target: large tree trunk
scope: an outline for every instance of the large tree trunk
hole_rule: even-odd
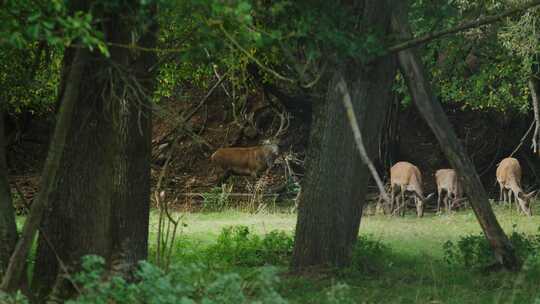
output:
[[[0,275],[3,274],[7,267],[9,259],[15,247],[17,239],[17,232],[15,220],[15,212],[12,204],[12,200],[8,178],[8,169],[6,159],[6,144],[4,126],[4,112],[0,105]]]
[[[113,181],[114,187],[112,202],[114,228],[112,232],[113,252],[116,258],[121,258],[122,269],[132,269],[139,260],[147,259],[150,198],[151,129],[151,99],[155,85],[155,78],[153,73],[148,72],[157,62],[156,54],[152,52],[145,52],[134,58],[129,56],[130,50],[122,49],[117,56],[126,59],[125,66],[133,68],[132,72],[141,88],[142,92],[125,91],[123,87],[118,93],[129,102],[115,112],[114,137],[110,142],[114,147],[110,154],[116,157],[113,161],[114,167]],[[157,39],[158,23],[153,20],[146,33],[140,40],[140,45],[149,48],[155,47]],[[132,37],[129,28],[121,34],[125,43]],[[134,96],[142,93],[146,97]],[[156,13],[152,10],[151,15]]]
[[[357,238],[361,215],[370,174],[367,168],[362,162],[355,145],[354,137],[349,124],[342,101],[343,96],[335,85],[342,76],[351,90],[351,94],[367,151],[371,158],[375,155],[384,116],[390,101],[391,86],[395,72],[396,65],[393,56],[379,60],[368,67],[349,64],[346,69],[338,66],[329,84],[326,98],[315,103],[313,109],[313,119],[307,156],[306,176],[303,181],[302,193],[299,199],[299,210],[295,238],[295,244],[291,266],[295,271],[312,266],[343,266],[350,263],[352,249]],[[389,29],[390,13],[390,1],[366,0],[363,6],[362,17],[364,23],[382,29]]]
[[[498,222],[491,208],[488,197],[472,162],[466,154],[441,106],[436,100],[434,96],[422,62],[414,49],[408,49],[398,53],[400,68],[419,111],[433,131],[452,167],[456,170],[478,220],[493,250],[498,261],[509,270],[519,270],[521,263],[513,247]],[[407,1],[401,1],[394,10],[393,21],[394,29],[406,40],[412,36],[407,17]]]
[[[127,48],[112,47],[110,59],[96,53],[91,56],[93,64],[86,67],[80,91],[79,102],[72,118],[73,126],[70,130],[55,190],[49,198],[53,203],[44,219],[38,244],[37,257],[32,286],[39,298],[43,299],[53,290],[55,297],[66,298],[71,294],[70,284],[61,275],[64,271],[55,254],[72,270],[76,270],[81,257],[90,254],[96,254],[104,257],[114,270],[127,274],[138,261],[147,257],[150,181],[150,144],[151,124],[150,101],[154,84],[150,67],[155,64],[155,54],[151,52],[135,52]],[[129,21],[138,16],[138,5],[127,4],[116,12],[110,12],[106,16],[103,30],[109,42],[128,45],[136,30],[143,27],[136,22]],[[153,19],[139,40],[138,45],[151,48],[155,46],[157,26]],[[155,10],[141,15],[154,16]]]

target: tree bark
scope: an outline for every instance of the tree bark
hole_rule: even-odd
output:
[[[121,57],[131,59],[125,62],[127,67],[132,66],[134,74],[145,95],[142,99],[129,93],[123,97],[129,102],[124,106],[120,107],[115,114],[117,123],[112,127],[116,130],[110,144],[115,148],[110,154],[116,157],[113,161],[114,167],[113,182],[114,186],[113,199],[113,253],[116,260],[120,259],[122,268],[117,270],[132,270],[139,261],[147,258],[148,248],[148,237],[150,202],[150,188],[151,184],[150,175],[151,151],[151,98],[155,85],[155,75],[148,71],[157,61],[157,55],[152,52],[146,52],[135,58],[130,58],[128,50],[119,50]],[[155,47],[157,41],[158,23],[153,19],[147,31],[140,41],[140,45],[147,48]],[[131,34],[128,28],[123,35],[125,40],[129,41]],[[150,14],[155,15],[155,7]]]
[[[73,127],[69,130],[66,153],[63,157],[55,190],[49,197],[54,203],[48,211],[42,225],[43,236],[39,238],[32,287],[38,298],[43,299],[53,292],[55,298],[64,299],[72,295],[73,288],[65,278],[58,262],[58,258],[72,270],[77,270],[82,255],[96,254],[105,258],[113,271],[129,274],[137,262],[147,257],[148,228],[150,199],[150,171],[151,97],[154,85],[154,74],[149,70],[156,60],[154,52],[137,52],[125,48],[111,47],[109,59],[97,53],[92,54],[92,65],[86,66],[78,98],[79,102],[72,117]],[[103,16],[103,31],[109,42],[130,44],[132,37],[140,37],[136,44],[145,47],[154,47],[156,42],[157,24],[152,17],[144,32],[133,33],[140,28],[140,24],[131,21],[140,13],[137,4],[126,3],[115,12],[109,12]],[[155,10],[144,14],[154,16]],[[72,80],[67,79],[66,87]]]
[[[0,274],[4,273],[7,267],[11,255],[14,249],[18,237],[15,219],[15,211],[13,207],[11,194],[8,177],[8,170],[6,158],[6,144],[4,126],[4,112],[0,106]]]
[[[307,155],[306,174],[303,180],[302,191],[299,200],[299,210],[291,269],[300,270],[313,266],[344,266],[350,263],[352,250],[357,238],[361,215],[370,174],[357,151],[354,138],[341,100],[344,96],[337,86],[339,79],[345,79],[349,88],[353,88],[351,92],[351,98],[355,108],[355,114],[358,118],[366,149],[371,159],[375,156],[383,120],[379,118],[384,116],[390,101],[390,93],[396,67],[394,57],[387,57],[377,61],[368,67],[350,63],[345,66],[337,66],[328,85],[327,97],[314,103],[312,125]],[[362,16],[366,23],[382,29],[389,29],[390,14],[390,1],[369,1],[364,1]]]
[[[435,99],[423,65],[415,50],[409,49],[399,52],[398,57],[399,65],[414,101],[419,111],[433,131],[451,165],[457,172],[461,182],[471,202],[472,207],[483,231],[492,248],[498,262],[508,269],[513,271],[520,270],[521,262],[517,256],[512,245],[499,224],[491,208],[488,197],[472,162],[466,154],[441,106]],[[407,12],[407,1],[400,1],[393,13],[393,27],[403,38],[411,38],[411,31],[408,23]]]

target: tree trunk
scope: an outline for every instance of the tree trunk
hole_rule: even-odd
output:
[[[536,61],[532,66],[531,70],[531,75],[528,82],[529,88],[531,92],[531,95],[535,125],[532,140],[532,148],[534,153],[540,156],[540,113],[538,95],[538,90],[540,87],[540,83],[539,79],[540,75],[540,65]],[[535,56],[536,58],[540,57],[540,53],[539,55]]]
[[[151,99],[155,85],[155,75],[147,71],[157,63],[157,55],[152,52],[146,52],[135,58],[125,62],[127,67],[133,66],[133,72],[146,97],[142,99],[132,95],[136,92],[128,92],[123,98],[129,101],[125,106],[119,108],[115,113],[115,119],[117,123],[113,126],[115,130],[111,143],[115,150],[110,153],[116,158],[113,160],[114,168],[113,182],[114,186],[113,199],[113,252],[116,258],[120,258],[122,269],[132,270],[138,261],[148,258],[148,237],[150,202],[151,129]],[[140,45],[150,48],[155,47],[157,39],[158,23],[153,20],[146,34],[141,38]],[[119,50],[121,57],[130,59],[128,50]],[[131,37],[131,32],[125,31],[123,36],[126,43]],[[152,15],[156,14],[153,7]]]
[[[4,112],[0,107],[0,274],[4,273],[7,267],[11,255],[15,247],[17,239],[17,230],[15,220],[15,211],[12,204],[12,200],[8,178],[8,169],[6,159],[6,145],[4,127]]]
[[[395,73],[395,61],[393,57],[386,57],[368,66],[361,66],[350,63],[346,68],[338,67],[329,83],[326,98],[316,102],[313,107],[313,117],[307,156],[306,175],[303,180],[302,193],[299,199],[299,210],[295,238],[295,244],[291,266],[293,270],[300,270],[312,266],[344,266],[350,263],[352,250],[357,238],[361,215],[370,174],[367,168],[362,162],[341,100],[343,96],[336,86],[339,79],[344,78],[351,89],[351,96],[359,122],[367,152],[370,157],[375,156],[384,115],[391,100],[391,86]],[[389,29],[390,14],[389,1],[373,1],[369,0],[364,3],[362,14],[366,23],[382,29]]]
[[[40,224],[43,216],[49,206],[49,195],[54,187],[61,160],[64,153],[67,134],[71,121],[71,116],[77,100],[76,98],[79,93],[79,87],[82,76],[82,69],[87,62],[87,52],[83,50],[78,50],[73,62],[73,66],[70,75],[71,83],[66,86],[66,90],[63,97],[64,101],[60,109],[59,118],[52,138],[50,147],[41,178],[41,188],[38,194],[37,199],[32,205],[21,235],[14,250],[5,274],[2,279],[2,283],[0,289],[9,292],[13,291],[20,287],[23,277],[28,253]]]
[[[74,272],[82,256],[94,253],[105,258],[113,270],[128,274],[137,262],[147,257],[148,228],[150,199],[150,143],[151,125],[150,100],[154,85],[153,73],[149,71],[156,61],[155,53],[151,52],[135,52],[127,48],[112,47],[110,59],[96,53],[92,54],[92,66],[86,66],[79,96],[79,102],[73,116],[73,126],[70,130],[66,144],[67,150],[63,158],[55,191],[51,194],[50,199],[53,203],[43,222],[38,247],[32,287],[38,298],[43,299],[52,291],[55,298],[66,299],[73,291],[69,282],[62,276],[64,270],[58,262],[58,258]],[[103,31],[109,42],[129,45],[139,24],[130,21],[140,13],[136,4],[127,4],[121,8],[104,16]],[[156,41],[157,25],[153,18],[137,43],[140,46],[153,48]],[[140,15],[154,16],[155,10]]]
[[[493,250],[498,261],[508,269],[514,271],[520,269],[521,263],[512,245],[499,224],[491,208],[488,197],[472,162],[466,154],[441,106],[436,100],[434,96],[422,62],[413,48],[399,52],[398,57],[400,67],[414,101],[420,112],[434,133],[451,165],[457,172],[461,182],[471,202],[472,207],[479,222]],[[394,29],[405,39],[412,37],[407,17],[407,1],[403,1],[395,7],[393,18]]]

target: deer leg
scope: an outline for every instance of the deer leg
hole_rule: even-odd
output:
[[[514,199],[516,206],[518,214],[521,214],[522,210],[525,214],[524,208],[521,203],[518,199],[518,194],[517,196],[514,192]]]
[[[402,186],[401,188],[401,199],[399,212],[401,216],[405,216],[405,208],[407,207],[405,201],[405,190]]]
[[[391,187],[391,196],[390,213],[392,216],[399,212],[399,197],[395,195],[400,189],[400,187],[397,187],[393,185]]]
[[[419,197],[415,195],[414,198],[417,213],[417,217],[421,217],[423,214],[422,215],[422,211],[423,205],[422,207],[422,202]]]
[[[231,175],[231,171],[230,170],[226,170],[221,178],[218,179],[218,185],[220,186],[228,180]]]
[[[394,209],[394,205],[395,195],[394,191],[395,189],[392,184],[390,187],[390,200],[389,211],[390,215],[393,215]]]
[[[453,195],[449,192],[447,193],[446,208],[446,212],[449,214],[451,212],[453,199]]]
[[[499,202],[503,201],[504,197],[503,195],[504,193],[504,189],[501,183],[497,183],[499,184],[499,191],[500,189],[499,198]]]
[[[438,193],[437,206],[437,213],[441,212],[440,211],[440,207],[442,198],[441,193],[442,195],[442,189],[438,189]]]

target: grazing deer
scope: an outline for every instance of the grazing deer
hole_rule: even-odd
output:
[[[453,205],[457,203],[462,194],[462,190],[457,177],[456,171],[452,169],[440,169],[436,171],[435,176],[437,187],[438,198],[437,203],[437,212],[440,212],[440,206],[443,199],[446,208],[446,212],[450,212]]]
[[[422,183],[422,178],[419,168],[408,162],[398,162],[390,169],[390,191],[391,195],[390,212],[396,212],[402,216],[404,215],[406,206],[405,197],[405,192],[412,192],[414,197],[417,211],[417,216],[422,218],[424,209],[424,203],[430,200],[433,195],[433,193],[426,197],[423,196]],[[395,196],[398,191],[400,194],[400,200]],[[394,210],[394,201],[398,200],[396,208]]]
[[[221,182],[225,181],[231,174],[258,177],[264,170],[266,175],[273,165],[279,154],[278,137],[284,133],[288,127],[289,123],[289,118],[280,113],[280,125],[278,130],[271,140],[265,140],[262,145],[250,147],[239,147],[219,148],[210,157],[212,163],[222,168],[225,172],[223,177],[221,178]]]
[[[510,157],[502,160],[498,165],[496,172],[496,177],[501,191],[500,197],[504,196],[506,189],[508,192],[508,199],[513,193],[516,203],[518,212],[521,211],[530,216],[532,215],[530,203],[531,198],[535,195],[536,191],[525,194],[522,189],[521,184],[522,171],[518,160]]]

